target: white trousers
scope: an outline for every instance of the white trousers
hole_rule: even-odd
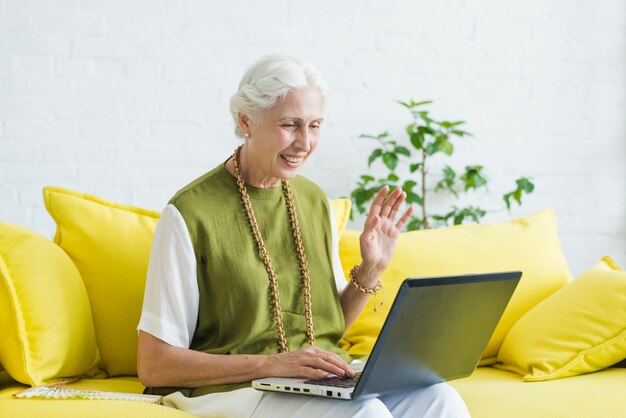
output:
[[[347,401],[283,393],[261,392],[251,388],[246,388],[229,392],[213,394],[192,398],[185,397],[179,392],[166,396],[162,404],[206,418],[226,417],[231,418],[239,417],[270,418],[295,417],[307,418],[312,417],[347,417],[370,418],[401,417],[441,418],[446,417],[465,418],[470,416],[464,401],[455,389],[444,382],[432,386],[361,401]]]

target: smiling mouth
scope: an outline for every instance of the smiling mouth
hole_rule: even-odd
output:
[[[304,157],[297,157],[286,155],[280,155],[282,159],[291,165],[299,165],[304,159]]]

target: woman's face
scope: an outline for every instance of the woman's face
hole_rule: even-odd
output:
[[[315,149],[319,141],[320,127],[323,120],[323,103],[321,93],[316,88],[307,88],[289,92],[283,100],[279,100],[273,107],[264,110],[244,126],[242,132],[250,134],[246,140],[246,167],[243,167],[248,177],[245,181],[257,187],[273,187],[278,185],[281,179],[289,179],[295,177],[299,169]]]

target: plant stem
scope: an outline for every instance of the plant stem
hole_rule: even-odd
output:
[[[429,227],[426,212],[426,176],[427,172],[426,167],[426,152],[422,149],[422,165],[421,170],[422,202],[422,229],[429,229]]]

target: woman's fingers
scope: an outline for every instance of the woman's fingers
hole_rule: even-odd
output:
[[[370,208],[370,210],[368,216],[380,215],[381,208],[384,200],[387,195],[389,190],[389,186],[384,186],[377,194]]]
[[[387,198],[383,203],[380,212],[380,217],[389,217],[393,207],[398,198],[403,194],[402,188],[396,188],[391,192]]]
[[[319,376],[321,371],[321,377],[325,377],[329,373],[341,376],[353,376],[354,373],[350,367],[341,357],[334,353],[323,350],[313,346],[293,352],[283,354],[280,356],[290,357],[290,361],[284,362],[293,364],[289,368],[288,374],[291,375],[295,373],[300,376],[308,377],[315,376]]]
[[[354,373],[350,367],[338,354],[320,349],[316,347],[314,347],[319,357],[318,358],[324,362],[324,367],[326,364],[330,365],[333,370],[328,370],[333,373],[338,375],[342,375],[346,374],[351,375]]]
[[[298,371],[294,375],[294,377],[297,377],[313,379],[322,379],[328,376],[327,372],[319,369],[303,366],[302,366],[298,368]]]
[[[406,193],[400,188],[395,189],[387,196],[389,188],[388,186],[384,186],[377,194],[373,202],[368,215],[369,221],[372,221],[376,214],[383,218],[388,218],[393,220],[397,214],[401,205],[406,199]]]
[[[406,194],[403,190],[398,197],[393,204],[393,205],[389,214],[389,219],[394,220],[397,213],[402,203],[406,200]]]
[[[327,372],[338,376],[342,376],[346,374],[346,371],[342,368],[324,359],[320,358],[312,358],[307,364],[309,367]]]
[[[410,206],[396,224],[396,228],[401,229],[403,228],[410,218],[414,210],[414,206]]]

